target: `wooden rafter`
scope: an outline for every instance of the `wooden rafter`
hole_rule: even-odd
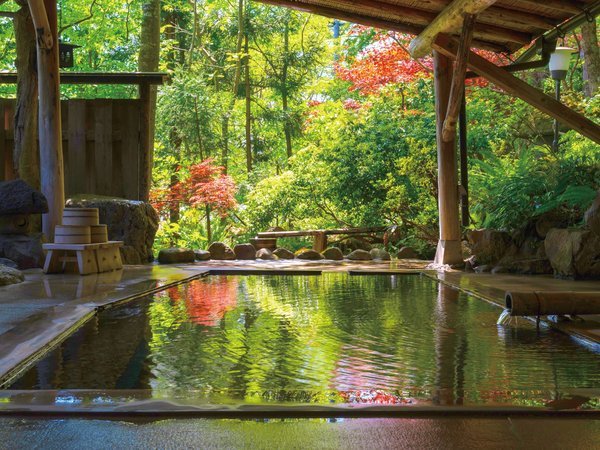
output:
[[[442,137],[444,142],[449,142],[455,139],[456,133],[456,124],[462,101],[463,96],[468,53],[470,50],[474,25],[476,16],[472,15],[466,15],[463,22],[463,26],[454,67],[451,87],[446,115],[443,125]]]
[[[464,14],[478,14],[496,2],[496,0],[455,0],[442,10],[435,18],[418,36],[411,41],[409,48],[411,55],[415,58],[421,58],[430,52],[432,44],[438,34],[443,33],[455,33],[462,26]]]
[[[259,0],[261,3],[285,7],[295,10],[346,21],[371,27],[415,35],[417,35],[423,31],[425,27],[416,25],[408,24],[390,20],[376,18],[365,14],[350,13],[339,9],[291,0]],[[485,39],[477,39],[476,37],[473,41],[473,46],[482,49],[498,52],[508,52],[511,50],[504,44],[508,41],[495,42]],[[522,40],[525,36],[521,34],[518,40]]]
[[[531,105],[592,140],[600,145],[600,126],[589,119],[542,92],[498,66],[470,51],[468,55],[467,64],[470,69],[492,82],[510,94],[520,98]],[[458,42],[446,35],[439,35],[432,45],[433,49],[450,58],[456,58],[458,53]]]

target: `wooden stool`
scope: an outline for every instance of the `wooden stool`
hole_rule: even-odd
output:
[[[67,263],[76,263],[80,275],[85,275],[93,273],[105,272],[122,268],[122,262],[119,249],[124,243],[120,241],[110,241],[105,243],[83,244],[60,244],[55,243],[43,244],[43,247],[47,252],[44,268],[44,273],[63,273]]]

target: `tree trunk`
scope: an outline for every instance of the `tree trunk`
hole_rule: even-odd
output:
[[[284,118],[284,130],[286,145],[286,154],[289,159],[292,155],[292,142],[290,124],[288,101],[287,82],[288,69],[289,39],[289,23],[286,22],[284,34],[284,48],[283,57],[284,59],[282,69],[281,87],[282,103]]]
[[[245,141],[247,173],[252,171],[252,136],[251,97],[250,70],[249,44],[247,31],[245,32],[244,41],[245,63],[245,133],[246,143]]]
[[[141,72],[155,72],[158,70],[160,51],[160,0],[146,0],[142,7],[142,20],[140,40],[140,47],[138,59],[138,70]],[[156,104],[157,90],[156,86],[150,86],[149,97],[150,110],[148,116],[149,123],[147,129],[148,137],[150,144],[149,148],[140,155],[140,162],[139,175],[141,180],[140,187],[140,199],[144,200],[148,200],[149,192],[151,185],[153,161],[153,149],[155,126]]]
[[[225,113],[222,118],[221,135],[222,144],[222,148],[221,163],[223,167],[223,174],[227,175],[228,169],[228,156],[229,151],[228,147],[229,133],[229,119],[230,117],[228,113]]]
[[[16,60],[17,76],[17,96],[15,110],[13,163],[18,176],[37,190],[40,186],[40,173],[39,152],[37,143],[38,111],[38,93],[37,64],[35,31],[28,6],[26,0],[17,0],[22,9],[16,12],[14,19],[14,25],[17,56]]]
[[[584,23],[581,28],[582,36],[582,45],[584,61],[584,94],[588,97],[593,97],[600,85],[600,50],[598,46],[597,27],[595,21]]]
[[[212,242],[212,238],[211,221],[210,217],[211,209],[209,205],[206,205],[206,221],[207,241],[207,242],[209,246]]]
[[[49,212],[42,217],[43,225],[43,231],[49,241],[53,240],[55,226],[61,224],[65,200],[64,195],[64,170],[62,146],[60,99],[59,63],[56,6],[55,0],[45,0],[40,8],[41,1],[34,2],[30,1],[30,9],[37,6],[37,20],[43,20],[47,18],[47,25],[35,23],[37,39],[37,54],[39,97],[39,118],[40,172],[40,183],[41,191],[46,197],[48,201]]]

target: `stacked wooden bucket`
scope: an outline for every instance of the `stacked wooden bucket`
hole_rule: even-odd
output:
[[[60,244],[81,244],[104,243],[108,241],[107,228],[106,224],[99,224],[99,212],[97,208],[64,208],[62,224],[55,227],[55,243]]]

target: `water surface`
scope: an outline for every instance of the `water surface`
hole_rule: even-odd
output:
[[[533,324],[521,319],[506,326],[496,325],[501,309],[421,276],[351,276],[344,274],[325,274],[318,276],[213,276],[174,287],[137,302],[102,312],[18,380],[11,389],[145,389],[151,397],[197,397],[213,403],[244,402],[361,403],[414,403],[422,399],[444,405],[507,403],[521,405],[540,405],[574,396],[589,400],[596,407],[600,391],[600,359],[597,353],[565,335],[546,329],[537,330]]]

